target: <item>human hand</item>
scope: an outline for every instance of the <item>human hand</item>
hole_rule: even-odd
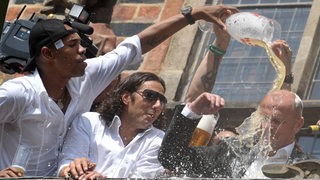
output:
[[[215,41],[216,39],[217,43],[222,44],[220,43],[229,44],[231,37],[227,31],[227,30],[222,28],[218,25],[215,23],[213,23],[213,28],[215,36]],[[233,13],[226,13],[228,14],[224,14],[221,18],[222,22],[225,23],[227,18]]]
[[[0,177],[8,178],[13,177],[21,177],[24,175],[19,170],[13,167],[9,167],[5,169],[0,171]]]
[[[232,6],[220,5],[213,5],[215,6],[210,6],[194,7],[193,10],[194,13],[192,13],[193,18],[196,20],[202,19],[206,21],[215,23],[216,24],[222,29],[226,30],[226,26],[224,22],[226,17],[230,16],[230,15],[238,12],[240,11],[236,8]]]
[[[99,178],[106,178],[108,177],[104,176],[101,174],[95,171],[87,171],[87,172],[79,177],[79,179],[84,180],[88,180],[86,179],[93,180]]]
[[[226,51],[230,42],[231,38],[231,37],[227,31],[226,29],[222,29],[221,27],[214,23],[213,24],[213,28],[215,36],[215,41],[214,39],[213,45],[220,49],[221,50]],[[226,14],[222,16],[221,19],[223,22],[224,24],[226,20],[230,15],[230,14]]]
[[[286,68],[287,73],[290,73],[291,71],[291,62],[292,54],[291,50],[289,46],[286,42],[287,41],[281,40],[276,40],[271,46],[271,48],[276,56],[283,62]]]
[[[91,162],[86,158],[76,158],[68,166],[64,168],[60,171],[59,176],[66,177],[64,178],[69,178],[70,175],[77,179],[82,176],[89,172],[93,171],[96,166],[96,164]]]
[[[193,101],[190,103],[188,103],[188,107],[189,107],[191,111],[199,115],[212,114],[213,114],[217,113],[220,109],[224,107],[225,103],[224,99],[218,95],[210,93],[205,92],[200,95]]]
[[[318,120],[317,125],[320,125],[320,120]]]

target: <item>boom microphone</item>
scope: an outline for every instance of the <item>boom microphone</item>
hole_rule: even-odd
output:
[[[72,21],[74,22],[70,22],[72,27],[76,29],[82,33],[89,35],[91,35],[93,32],[94,31],[92,27],[86,24],[78,23],[80,22],[76,22]]]
[[[319,132],[320,130],[320,125],[311,125],[307,127],[305,127],[300,129],[300,132],[306,133],[311,134],[309,133]]]

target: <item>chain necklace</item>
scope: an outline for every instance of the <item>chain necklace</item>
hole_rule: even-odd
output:
[[[56,98],[51,97],[58,106],[61,110],[62,109],[64,108],[63,100],[66,93],[66,87],[63,92],[63,93],[59,99],[54,99]]]

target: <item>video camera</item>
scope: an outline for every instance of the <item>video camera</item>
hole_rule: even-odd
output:
[[[0,42],[0,70],[3,72],[8,74],[21,73],[24,68],[29,57],[29,47],[28,43],[30,32],[32,28],[37,22],[44,18],[34,18],[34,13],[29,20],[20,20],[19,18],[22,13],[26,7],[25,5],[20,12],[17,18],[14,22],[5,22]],[[91,35],[93,32],[93,28],[88,25],[90,14],[85,11],[83,6],[76,4],[74,4],[66,18],[71,24],[73,28],[77,29],[78,33],[81,38],[81,45],[87,48],[86,55],[89,58],[95,57],[98,51],[98,49],[88,37],[87,35]]]

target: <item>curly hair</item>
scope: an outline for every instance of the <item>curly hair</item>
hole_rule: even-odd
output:
[[[137,91],[142,84],[147,81],[156,81],[160,83],[163,87],[166,92],[166,88],[164,80],[158,76],[153,73],[149,72],[136,72],[122,80],[112,93],[109,94],[106,99],[102,102],[100,107],[97,110],[100,114],[103,120],[105,120],[108,125],[111,123],[115,115],[118,115],[120,118],[122,113],[125,109],[125,105],[122,101],[121,98],[124,93],[128,92],[131,94]],[[162,129],[165,124],[165,117],[163,111],[153,124],[156,128]]]

